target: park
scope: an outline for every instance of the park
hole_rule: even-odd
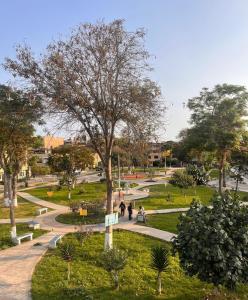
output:
[[[9,29],[12,51],[7,47],[0,54],[0,288],[0,300],[96,299],[103,300],[159,299],[172,300],[246,300],[248,296],[248,99],[247,81],[226,76],[224,72],[208,81],[202,74],[202,81],[192,80],[195,89],[188,93],[186,84],[174,90],[174,95],[184,94],[182,101],[175,100],[173,106],[167,96],[159,64],[153,62],[156,58],[162,65],[167,54],[158,50],[164,45],[152,30],[152,35],[156,42],[158,55],[149,40],[145,26],[151,27],[142,14],[136,14],[143,27],[133,25],[130,18],[112,18],[109,11],[104,13],[106,7],[120,13],[122,7],[108,1],[104,4],[74,2],[88,12],[97,5],[102,8],[102,14],[95,10],[93,15],[99,19],[90,22],[81,12],[63,1],[56,8],[52,3],[49,11],[39,1],[33,6],[18,7],[26,16],[40,8],[41,15],[45,12],[52,27],[38,27],[47,35],[45,39],[40,35],[43,45],[37,47],[37,31],[31,39],[33,29],[28,18],[30,41],[21,43],[15,34],[17,28]],[[167,7],[176,18],[193,16],[187,8],[182,16],[175,5],[158,0],[156,8],[148,1],[141,7],[136,3],[131,6],[145,12],[155,9],[158,17],[151,16],[154,22],[164,18],[158,10]],[[58,14],[56,27],[53,11],[66,13],[67,19]],[[183,27],[173,27],[174,20],[167,19],[176,32],[184,32]],[[25,38],[25,22],[20,24],[21,38]],[[133,11],[125,3],[124,15]],[[82,18],[80,22],[69,21],[72,16]],[[168,48],[173,55],[178,60],[178,52]],[[202,8],[193,6],[195,12],[202,12]],[[196,41],[207,42],[197,35]],[[232,3],[234,12],[235,17],[237,7]],[[37,22],[45,23],[37,15]],[[203,5],[208,12],[213,8]],[[223,10],[219,3],[215,9]],[[194,24],[191,35],[197,29]],[[240,44],[246,38],[240,36]],[[61,29],[55,37],[56,29]],[[64,20],[68,27],[62,26]]]

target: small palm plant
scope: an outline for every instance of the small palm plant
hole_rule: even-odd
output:
[[[67,278],[68,282],[70,280],[71,270],[71,263],[74,257],[75,253],[75,247],[74,245],[69,243],[64,243],[66,244],[61,244],[59,248],[60,250],[60,254],[63,260],[67,262]]]
[[[102,253],[100,263],[103,268],[108,272],[109,272],[112,278],[113,278],[115,289],[119,290],[119,272],[125,268],[127,261],[127,253],[118,249],[114,248],[105,251]]]
[[[169,264],[168,259],[168,250],[164,247],[159,245],[153,248],[152,247],[151,256],[151,268],[157,271],[157,290],[159,295],[161,294],[162,288],[161,278],[162,272],[166,271],[167,268]]]

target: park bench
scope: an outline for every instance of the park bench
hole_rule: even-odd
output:
[[[15,236],[17,237],[13,238],[13,242],[18,245],[22,244],[21,243],[21,240],[28,238],[31,240],[33,239],[33,233],[27,233],[19,236]]]
[[[34,230],[39,229],[40,229],[40,223],[39,223],[35,221],[32,221],[27,224],[29,224],[29,228],[33,228]]]
[[[60,241],[61,241],[62,237],[62,235],[58,235],[54,236],[50,241],[49,244],[49,248],[51,249],[55,249],[57,246],[57,242]]]
[[[39,215],[43,214],[41,213],[43,212],[47,213],[48,209],[49,208],[43,207],[45,208],[41,208],[37,209],[37,214]]]

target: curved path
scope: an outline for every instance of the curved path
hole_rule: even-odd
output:
[[[56,216],[69,211],[68,207],[42,200],[25,192],[19,192],[19,195],[29,201],[52,209],[53,210],[34,219],[41,224],[42,229],[50,230],[49,232],[31,241],[0,251],[0,300],[31,300],[31,284],[32,274],[36,265],[48,248],[48,244],[52,237],[57,234],[65,235],[66,233],[78,231],[78,226],[73,225],[61,224],[55,220]],[[119,224],[115,225],[114,228],[119,228],[159,238],[166,241],[170,241],[175,235],[171,233],[153,228],[137,225],[135,223],[135,217],[132,221],[128,221],[126,217],[121,217]],[[147,197],[148,193],[134,189],[130,190],[130,194],[126,200],[132,200]],[[182,211],[187,209],[165,209],[163,210],[146,211],[149,213],[168,213],[176,211]],[[104,224],[99,224],[95,225],[88,225],[95,231],[104,231],[105,229]],[[151,182],[143,183],[143,186],[147,185],[151,185]],[[159,184],[163,182],[160,180],[153,184]],[[34,245],[38,243],[40,245]]]

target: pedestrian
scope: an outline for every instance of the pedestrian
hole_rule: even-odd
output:
[[[121,210],[121,216],[124,216],[125,215],[125,211],[126,207],[125,203],[122,201],[119,206],[119,207]]]
[[[129,220],[132,220],[132,215],[133,211],[132,204],[131,201],[128,207]]]

